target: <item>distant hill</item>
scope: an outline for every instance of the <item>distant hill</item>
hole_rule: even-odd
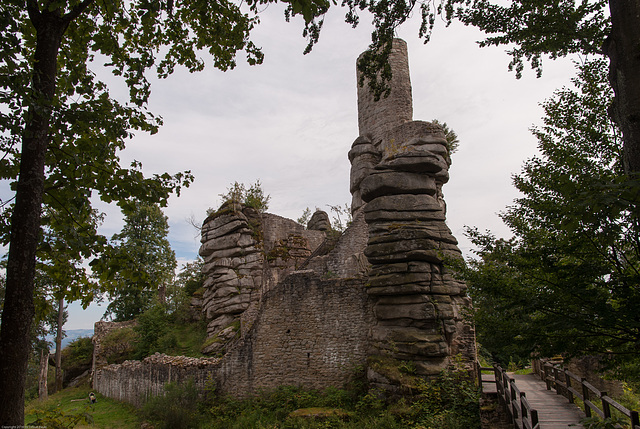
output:
[[[93,329],[77,329],[73,330],[65,330],[66,336],[62,340],[62,347],[63,349],[72,341],[78,338],[83,337],[92,337],[94,332]],[[55,337],[50,335],[45,338],[49,341],[54,345],[51,351],[52,353],[55,349]]]

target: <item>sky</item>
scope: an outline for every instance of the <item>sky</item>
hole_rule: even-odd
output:
[[[172,196],[165,211],[170,223],[169,239],[180,263],[195,260],[199,246],[199,235],[188,219],[201,224],[208,208],[218,208],[221,194],[235,181],[249,185],[259,180],[270,198],[269,212],[297,220],[306,207],[329,210],[329,206],[350,203],[348,150],[358,135],[355,60],[370,42],[371,26],[365,17],[356,30],[344,22],[344,11],[337,7],[329,11],[319,41],[310,54],[302,55],[306,45],[299,18],[286,23],[280,6],[271,4],[263,13],[252,38],[265,54],[263,65],[247,66],[241,53],[236,69],[224,73],[210,67],[194,75],[179,69],[166,80],[154,81],[149,109],[164,118],[164,125],[156,135],[135,135],[121,156],[124,165],[135,159],[141,161],[146,174],[191,170],[196,181],[178,197]],[[408,43],[415,120],[438,120],[446,123],[457,133],[461,146],[453,156],[449,183],[444,186],[448,224],[466,257],[472,256],[472,246],[462,234],[466,225],[504,237],[511,235],[498,216],[518,195],[511,182],[512,175],[519,172],[524,161],[536,153],[536,142],[529,130],[532,125],[541,124],[542,110],[539,104],[564,85],[568,85],[575,71],[570,60],[545,61],[543,77],[539,79],[527,68],[519,81],[507,68],[510,58],[503,47],[479,48],[475,42],[484,38],[479,31],[455,23],[447,28],[438,22],[431,40],[426,46],[418,37],[419,13],[396,33]],[[90,329],[106,309],[93,304],[85,312],[72,303],[66,329]],[[100,206],[108,214],[101,231],[109,237],[121,230],[122,220],[117,208]],[[115,95],[123,88],[113,87]]]

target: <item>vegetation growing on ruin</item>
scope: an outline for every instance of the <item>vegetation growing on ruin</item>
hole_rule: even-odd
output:
[[[442,372],[436,380],[417,379],[412,400],[385,401],[379,391],[369,389],[362,372],[349,384],[342,389],[331,388],[320,391],[284,386],[271,391],[263,391],[254,397],[242,400],[219,395],[210,390],[196,408],[194,399],[196,395],[192,383],[181,388],[174,385],[168,385],[166,396],[154,398],[144,409],[144,418],[150,421],[158,428],[204,427],[211,428],[380,428],[396,429],[436,427],[440,429],[468,429],[479,428],[479,410],[477,389],[465,371],[453,367]]]
[[[229,203],[239,203],[256,210],[260,212],[266,212],[269,206],[270,195],[264,193],[259,179],[253,184],[247,186],[243,183],[235,182],[228,187],[226,193],[218,195],[222,200],[221,208]],[[210,215],[218,211],[211,209],[207,209],[207,214]]]
[[[113,330],[107,334],[102,342],[103,355],[109,364],[116,363],[121,363],[127,360],[139,360],[155,353],[160,353],[175,356],[202,357],[201,349],[205,341],[206,335],[206,327],[203,322],[195,321],[185,321],[177,313],[168,313],[164,307],[158,305],[147,311],[137,318],[137,326]]]

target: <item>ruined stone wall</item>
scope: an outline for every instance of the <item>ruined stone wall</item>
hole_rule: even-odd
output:
[[[267,263],[264,268],[266,273],[263,293],[269,290],[290,273],[298,269],[301,265],[326,238],[326,234],[322,231],[308,230],[303,226],[292,220],[271,213],[262,213],[262,226],[263,244]]]
[[[302,266],[302,268],[314,270],[318,274],[334,278],[348,278],[361,277],[367,273],[370,265],[364,254],[368,239],[368,228],[362,213],[360,213],[354,217],[350,226],[336,239],[332,242],[328,239]]]
[[[128,361],[118,365],[108,365],[98,369],[94,375],[93,386],[96,391],[107,397],[130,403],[138,407],[144,405],[148,398],[164,394],[166,384],[172,382],[183,384],[191,380],[199,393],[204,393],[208,383],[215,379],[220,359],[214,358],[191,358],[180,356],[168,356],[160,354],[147,357],[142,361]]]
[[[322,231],[309,231],[294,221],[273,214],[261,213],[237,203],[228,202],[204,221],[201,233],[201,243],[200,253],[204,261],[203,271],[205,275],[203,301],[203,311],[207,324],[207,334],[210,342],[203,352],[210,354],[223,353],[227,342],[235,336],[240,323],[240,330],[244,332],[255,316],[263,294],[269,290],[285,276],[297,268],[326,237]]]
[[[428,122],[412,120],[412,105],[406,43],[397,39],[390,59],[393,72],[391,96],[376,102],[365,87],[358,90],[359,122],[360,135],[350,149],[353,224],[341,235],[328,230],[328,215],[316,212],[313,223],[319,230],[308,230],[293,221],[275,215],[260,213],[239,204],[228,203],[204,220],[200,253],[204,257],[205,289],[203,303],[210,343],[206,352],[224,354],[220,362],[186,365],[154,360],[103,368],[97,372],[98,390],[108,396],[138,398],[160,393],[163,383],[193,376],[215,375],[218,391],[239,397],[284,385],[318,388],[341,386],[351,377],[356,366],[369,364],[368,375],[373,385],[394,390],[400,382],[374,368],[375,363],[412,361],[418,375],[433,376],[446,367],[454,355],[461,354],[469,364],[475,360],[475,334],[462,313],[471,306],[464,283],[455,279],[446,268],[446,257],[462,257],[455,238],[445,223],[446,211],[441,187],[447,182],[450,157],[442,128]]]
[[[94,324],[94,334],[92,338],[92,342],[94,346],[92,360],[92,367],[91,371],[93,380],[96,370],[108,364],[104,353],[109,353],[109,351],[105,351],[103,341],[108,334],[113,331],[118,329],[131,328],[138,323],[134,320],[129,321],[119,322],[99,321]],[[126,347],[129,345],[123,344],[122,347]]]
[[[406,42],[400,39],[395,39],[392,51],[389,57],[389,61],[392,71],[392,79],[390,83],[392,90],[388,97],[381,98],[376,102],[367,85],[359,86],[357,90],[358,104],[358,115],[359,135],[366,137],[377,145],[383,134],[388,130],[407,121],[411,121],[413,116],[412,93],[410,78],[407,47]]]
[[[225,356],[218,376],[219,390],[225,393],[241,396],[248,395],[260,388],[273,388],[283,385],[304,386],[308,388],[340,387],[352,376],[355,366],[366,364],[368,330],[372,322],[371,308],[362,279],[342,280],[325,280],[310,270],[293,273],[265,295],[255,322],[246,336],[231,347]]]
[[[607,358],[596,356],[582,356],[584,357],[574,358],[564,365],[568,370],[576,375],[585,379],[599,390],[606,393],[611,397],[619,397],[624,393],[623,382],[613,379],[604,379],[602,369],[603,367],[602,360]]]

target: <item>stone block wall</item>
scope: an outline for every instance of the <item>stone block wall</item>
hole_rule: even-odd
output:
[[[433,376],[446,367],[454,355],[460,354],[470,366],[475,359],[475,333],[462,314],[472,306],[464,283],[457,280],[446,269],[445,259],[462,257],[456,241],[446,224],[446,210],[441,187],[448,181],[449,155],[445,135],[438,125],[412,119],[412,104],[406,43],[396,39],[390,58],[393,75],[391,96],[376,102],[366,88],[358,88],[359,134],[350,151],[353,224],[341,235],[329,230],[327,213],[314,213],[315,231],[276,215],[260,213],[236,203],[226,203],[203,223],[200,254],[205,259],[203,309],[212,342],[204,352],[221,354],[221,360],[184,363],[158,357],[99,369],[94,378],[98,392],[138,404],[150,395],[161,394],[164,383],[193,377],[200,389],[208,378],[215,378],[218,391],[240,397],[287,384],[318,389],[343,385],[354,373],[354,368],[377,359],[396,362],[413,361],[418,375]],[[369,367],[367,373],[371,384],[395,389],[402,380],[392,380]]]
[[[138,407],[144,405],[148,398],[164,394],[166,384],[172,382],[183,384],[192,379],[198,392],[203,393],[207,387],[215,378],[219,366],[220,358],[190,358],[182,356],[167,356],[160,353],[146,358],[142,361],[128,361],[118,365],[108,365],[101,368],[94,374],[93,385],[95,390],[105,396],[132,404]]]
[[[341,387],[353,374],[354,368],[366,362],[368,343],[368,331],[373,321],[371,306],[364,288],[364,279],[342,279],[326,280],[310,270],[294,273],[265,295],[257,319],[245,337],[229,348],[229,352],[225,355],[218,375],[219,391],[243,397],[261,388],[269,389],[284,385],[304,386],[310,388]]]
[[[369,263],[364,255],[369,234],[367,225],[365,221],[362,213],[357,213],[354,217],[350,226],[344,231],[342,235],[332,242],[329,240],[321,245],[302,266],[303,269],[311,269],[320,274],[332,278],[348,278],[361,277],[366,274],[369,269]]]
[[[138,323],[134,320],[129,321],[119,322],[99,321],[94,324],[94,333],[92,340],[94,347],[92,359],[92,374],[95,374],[97,369],[107,365],[107,361],[103,344],[103,341],[108,334],[114,330],[134,327]],[[124,344],[121,346],[125,347],[128,345]]]

